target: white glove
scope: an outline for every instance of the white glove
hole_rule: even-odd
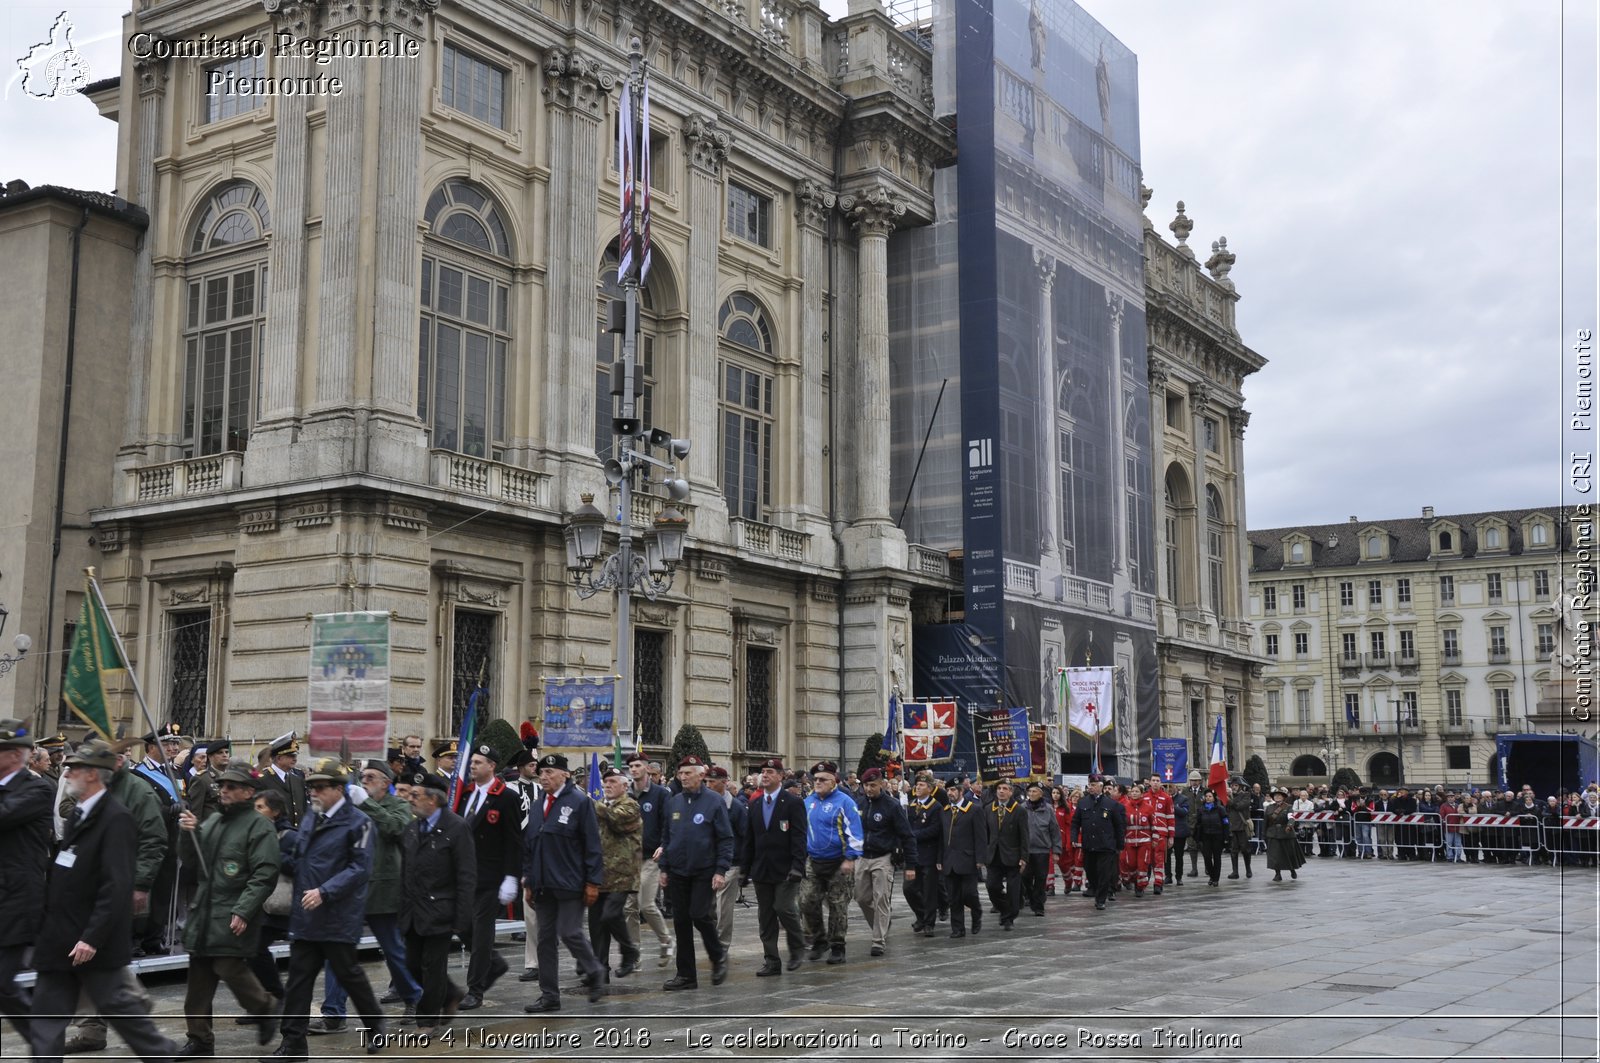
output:
[[[348,796],[352,803],[359,807],[368,799],[368,794],[363,785],[356,783],[349,783],[346,788]]]
[[[517,891],[517,877],[508,875],[502,880],[497,896],[498,902],[503,905],[508,904],[515,898]]]

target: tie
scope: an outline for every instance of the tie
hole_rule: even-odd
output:
[[[420,820],[420,833],[424,835],[430,832],[430,825],[427,819]]]
[[[764,804],[764,826],[770,826],[770,822],[772,814],[774,802],[773,796],[770,793],[766,798]]]
[[[475,817],[483,802],[484,795],[484,791],[480,789],[474,793],[472,802],[468,816],[468,818]]]
[[[67,818],[66,822],[65,833],[72,833],[80,823],[83,817],[83,810],[79,807],[74,807],[70,812]]]
[[[552,805],[553,805],[554,795],[547,794],[546,797],[543,813],[543,817],[547,819]]]

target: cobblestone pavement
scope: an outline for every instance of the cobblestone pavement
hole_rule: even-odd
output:
[[[557,1016],[524,1015],[537,987],[519,981],[521,945],[501,944],[513,971],[491,991],[483,1009],[462,1014],[447,1035],[387,1046],[380,1058],[670,1059],[694,1055],[744,1059],[1037,1060],[1204,1058],[1239,1060],[1594,1060],[1597,1047],[1597,876],[1594,869],[1311,860],[1297,881],[1274,883],[1258,857],[1254,877],[1209,888],[1202,877],[1138,900],[1125,894],[1104,913],[1077,896],[1050,898],[1043,919],[1024,913],[1010,933],[990,914],[977,938],[915,938],[899,896],[886,957],[868,958],[864,919],[853,910],[847,964],[810,964],[776,978],[755,978],[760,959],[754,906],[737,910],[731,977],[715,987],[703,956],[699,991],[666,993],[649,936],[644,971],[613,983],[609,998],[591,1007],[574,982]],[[182,979],[173,972],[149,978],[157,1012],[181,1041]],[[311,1039],[314,1059],[365,1059],[361,1032]],[[218,1051],[239,1059],[259,1056],[251,1031],[220,1020]],[[225,987],[219,990],[219,1016],[237,1009]],[[122,1047],[113,1032],[110,1050],[81,1058],[111,1060]],[[26,1055],[8,1028],[4,1056]],[[381,964],[367,966],[381,989]]]

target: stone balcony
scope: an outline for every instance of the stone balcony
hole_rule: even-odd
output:
[[[1288,722],[1273,723],[1269,722],[1266,729],[1266,738],[1270,741],[1280,741],[1321,740],[1325,738],[1328,728],[1323,724]]]
[[[809,558],[810,535],[763,522],[739,518],[729,520],[733,543],[736,548],[749,553],[763,555],[784,561],[806,563]]]
[[[535,508],[548,508],[550,477],[545,474],[502,463],[464,455],[456,452],[436,449],[430,452],[430,485],[470,496]]]
[[[237,451],[127,469],[121,485],[119,503],[129,505],[173,501],[200,496],[215,495],[237,490],[243,486],[243,453]]]

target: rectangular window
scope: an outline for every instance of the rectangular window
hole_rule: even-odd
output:
[[[1376,608],[1381,608],[1383,604],[1383,597],[1382,584],[1381,580],[1368,580],[1368,594],[1369,606]]]
[[[504,128],[504,112],[506,71],[473,54],[446,43],[442,52],[441,103],[496,128]]]
[[[1418,705],[1418,695],[1416,691],[1403,691],[1401,698],[1400,713],[1404,727],[1415,728],[1419,726]]]
[[[1347,725],[1351,727],[1359,727],[1361,717],[1360,694],[1356,692],[1348,692],[1344,694],[1345,717]]]
[[[722,388],[722,462],[723,488],[730,516],[765,522],[771,503],[771,474],[773,435],[773,377],[725,361],[721,366]]]
[[[1439,597],[1441,604],[1450,604],[1455,602],[1455,584],[1453,575],[1448,575],[1439,576]]]
[[[1303,612],[1306,607],[1306,597],[1305,586],[1302,584],[1294,584],[1292,587],[1292,607],[1297,612]]]
[[[1459,663],[1460,658],[1459,635],[1457,629],[1441,629],[1442,655],[1447,662]]]
[[[1168,394],[1166,398],[1166,423],[1168,427],[1182,431],[1184,427],[1183,399],[1181,395]]]
[[[1175,605],[1183,605],[1179,595],[1180,589],[1180,558],[1178,542],[1179,532],[1179,525],[1177,517],[1169,515],[1165,519],[1166,595],[1168,600]],[[1066,493],[1063,498],[1070,498],[1070,493]],[[1068,475],[1069,470],[1062,475]]]
[[[1447,766],[1450,771],[1471,771],[1471,747],[1466,745],[1451,745],[1445,747],[1447,755]]]
[[[730,234],[763,247],[771,247],[771,229],[772,199],[736,182],[729,180],[727,195],[727,227]]]
[[[1225,593],[1226,583],[1222,533],[1217,531],[1208,531],[1208,564],[1209,586],[1211,598],[1210,603],[1213,612],[1220,616],[1230,613]]]
[[[1408,578],[1398,578],[1396,584],[1396,600],[1398,605],[1410,605],[1412,602],[1412,591],[1411,580]]]
[[[1555,649],[1554,625],[1550,623],[1539,623],[1536,628],[1537,652],[1540,657],[1545,657],[1551,655]]]
[[[1279,635],[1275,633],[1269,633],[1264,636],[1264,656],[1276,659],[1279,655]]]
[[[1352,581],[1341,581],[1339,584],[1339,599],[1341,608],[1348,609],[1353,608],[1354,604],[1354,585]]]
[[[492,688],[497,678],[494,661],[494,653],[497,642],[496,631],[498,614],[457,608],[452,617],[450,705],[447,734],[458,734],[474,691],[483,683]]]
[[[1269,730],[1275,730],[1282,727],[1282,691],[1273,689],[1266,692],[1267,708],[1267,723]]]
[[[1408,629],[1398,632],[1399,644],[1399,656],[1404,660],[1412,660],[1416,659],[1415,638],[1414,631]]]
[[[1359,663],[1358,635],[1352,632],[1345,632],[1341,638],[1342,658],[1347,663]]]
[[[266,76],[265,56],[246,56],[207,66],[203,69],[201,114],[203,124],[209,124],[266,107],[267,94],[256,92],[254,81]]]
[[[1381,659],[1386,657],[1386,640],[1385,633],[1381,631],[1377,631],[1369,633],[1369,643],[1371,652],[1374,658]]]
[[[1296,718],[1303,726],[1311,724],[1312,718],[1311,689],[1301,687],[1295,690]]]
[[[1548,570],[1538,569],[1533,572],[1533,590],[1534,598],[1539,601],[1546,601],[1550,596],[1550,582]]]
[[[1271,586],[1267,586],[1263,588],[1263,611],[1268,615],[1277,613],[1277,591],[1275,587]]]
[[[1445,708],[1447,725],[1454,728],[1463,726],[1464,718],[1461,690],[1452,688],[1445,691]]]
[[[167,616],[171,653],[169,665],[168,704],[167,719],[181,725],[184,734],[197,735],[206,733],[209,698],[209,672],[211,637],[211,610],[204,609],[172,612]]]
[[[507,284],[424,257],[418,360],[418,415],[430,429],[431,447],[488,459],[496,458],[504,441],[504,389],[509,339],[504,318],[494,309],[509,297]]]
[[[195,279],[187,285],[183,406],[182,423],[188,457],[245,450],[255,421],[259,382],[255,366],[262,330],[262,299],[257,298],[264,285],[264,265]]]
[[[1295,632],[1294,639],[1295,655],[1297,659],[1303,659],[1309,657],[1309,638],[1307,632]]]
[[[1508,655],[1506,633],[1507,629],[1503,626],[1490,626],[1489,631],[1489,651],[1492,659],[1503,658]]]
[[[1488,573],[1487,578],[1487,584],[1488,600],[1490,604],[1499,604],[1503,599],[1503,587],[1501,573]]]
[[[1203,420],[1204,444],[1206,450],[1215,453],[1220,451],[1220,426],[1217,420],[1206,416]]]
[[[1511,722],[1511,693],[1510,689],[1502,687],[1494,689],[1493,698],[1496,723],[1503,725]]]
[[[773,727],[773,674],[776,652],[768,648],[746,647],[745,654],[744,701],[744,743],[746,751],[771,751],[775,746]]]
[[[633,684],[634,728],[639,741],[644,744],[659,745],[665,743],[666,725],[666,694],[665,659],[666,633],[636,628],[634,632]]]

